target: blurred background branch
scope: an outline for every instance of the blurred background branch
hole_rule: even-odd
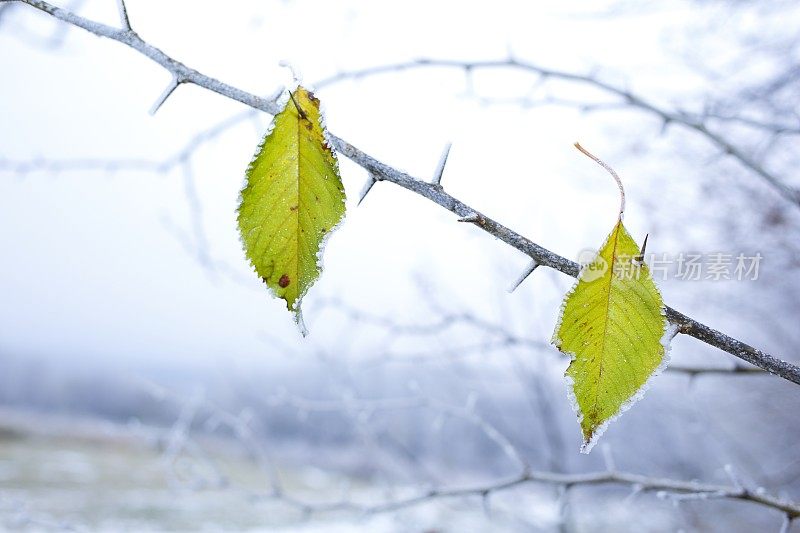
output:
[[[591,11],[559,13],[511,2],[489,10],[459,3],[390,5],[279,3],[225,5],[88,1],[64,3],[66,12],[40,1],[30,4],[140,51],[167,70],[170,79],[153,77],[145,64],[16,2],[0,2],[0,59],[11,74],[0,92],[4,117],[0,159],[0,281],[0,524],[9,529],[241,529],[419,531],[447,529],[509,531],[791,531],[796,525],[800,475],[796,387],[726,356],[711,366],[712,348],[677,336],[667,374],[604,437],[607,445],[588,457],[577,456],[578,430],[561,380],[566,362],[548,343],[555,307],[571,281],[542,265],[575,275],[577,264],[520,236],[566,252],[599,240],[609,191],[572,162],[568,147],[578,136],[626,170],[633,234],[651,233],[649,249],[764,254],[762,277],[753,283],[663,281],[665,299],[794,362],[799,341],[798,151],[798,5],[788,2],[611,3]],[[277,111],[287,71],[311,73],[334,129],[393,165],[389,167],[336,137],[342,168],[348,191],[358,190],[357,170],[367,170],[367,208],[353,211],[326,254],[326,272],[308,305],[315,335],[301,344],[247,270],[231,223],[240,172],[268,124],[260,110]],[[457,214],[459,220],[512,242],[503,248],[419,199],[420,193]],[[696,323],[687,331],[734,351],[743,348]],[[482,213],[498,213],[521,233],[511,232]],[[394,180],[415,195],[373,185]]]

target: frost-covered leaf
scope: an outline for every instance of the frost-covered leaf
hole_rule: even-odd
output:
[[[318,100],[301,86],[288,99],[284,110],[274,117],[272,128],[260,146],[246,173],[247,178],[238,211],[238,223],[246,254],[259,276],[276,295],[286,301],[287,308],[294,313],[296,322],[304,333],[300,304],[303,297],[320,273],[319,257],[324,240],[343,217],[345,210],[345,195],[335,156],[325,140]]]
[[[594,259],[582,269],[577,282],[565,298],[552,342],[562,351],[571,356],[572,360],[566,372],[575,408],[578,413],[584,441],[581,451],[588,453],[611,419],[617,416],[639,398],[648,379],[666,364],[667,321],[664,314],[662,298],[644,262],[639,261],[640,249],[624,227],[621,217]]]

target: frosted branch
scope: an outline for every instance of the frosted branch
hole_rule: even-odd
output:
[[[581,84],[597,89],[617,99],[617,101],[592,104],[563,100],[549,96],[544,102],[573,106],[585,111],[600,109],[616,109],[622,107],[631,107],[659,118],[664,125],[677,124],[703,137],[724,154],[732,158],[745,168],[751,171],[795,207],[800,208],[800,190],[788,184],[785,179],[778,176],[719,133],[711,130],[706,123],[707,119],[714,119],[740,122],[776,134],[800,134],[800,128],[787,124],[771,124],[748,118],[724,116],[710,114],[698,117],[683,112],[666,109],[631,91],[627,88],[614,85],[601,80],[593,73],[583,74],[546,68],[536,64],[509,57],[504,59],[480,61],[466,61],[424,58],[411,61],[341,72],[319,82],[316,86],[320,87],[340,81],[413,70],[433,68],[444,68],[462,70],[469,76],[476,70],[510,69],[526,72],[536,76],[538,80],[554,79]],[[522,101],[523,106],[534,105],[532,101]],[[490,103],[486,98],[482,103]]]
[[[590,75],[582,75],[548,69],[514,59],[493,61],[471,62],[440,60],[422,60],[337,75],[336,80],[424,67],[446,67],[472,70],[478,68],[512,68],[525,70],[542,76],[584,83],[619,97],[631,105],[667,120],[681,124],[704,136],[721,150],[757,174],[788,200],[800,208],[800,192],[785,183],[721,136],[709,130],[704,123],[694,122],[682,114],[665,111],[627,90],[610,85]],[[413,177],[377,160],[341,138],[331,134],[330,142],[338,152],[373,174],[376,180],[388,181],[426,198],[456,214],[464,221],[475,222],[481,229],[526,254],[539,263],[574,277],[578,275],[580,265],[539,245],[484,215],[443,191],[441,187]],[[281,111],[277,100],[263,98],[232,86],[188,67],[142,39],[134,32],[116,28],[85,18],[41,0],[15,0],[29,5],[67,23],[84,29],[96,35],[109,38],[130,47],[163,67],[179,79],[274,115]],[[670,307],[665,307],[666,316],[679,332],[693,337],[796,384],[800,384],[800,367],[772,356],[695,320]],[[327,84],[325,79],[317,87]]]

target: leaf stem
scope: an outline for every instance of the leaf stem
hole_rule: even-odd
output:
[[[613,168],[585,149],[577,142],[573,144],[578,150],[601,166],[611,174],[618,186],[620,193],[620,204],[619,217],[621,219],[625,209],[625,192],[621,180]]]

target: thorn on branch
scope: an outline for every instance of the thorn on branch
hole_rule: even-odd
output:
[[[175,90],[183,81],[174,75],[169,84],[154,103],[150,110],[150,115],[155,115],[160,108],[171,95]]]
[[[516,280],[511,284],[507,290],[508,293],[513,293],[522,283],[529,276],[539,267],[539,263],[536,260],[532,260],[526,268]]]
[[[490,502],[491,494],[491,490],[484,490],[481,494],[482,506],[484,514],[487,518],[492,518],[491,500]]]
[[[640,251],[640,254],[635,257],[635,261],[640,264],[643,264],[648,240],[649,236],[649,232],[645,237]]]
[[[124,0],[117,0],[118,9],[120,18],[121,24],[122,29],[128,31],[132,31],[131,25],[129,19],[126,6]]]
[[[514,52],[512,45],[509,43],[507,46],[507,63],[510,65],[514,65],[518,64],[518,62],[516,58],[516,54]]]
[[[663,135],[666,133],[667,129],[671,123],[672,122],[672,118],[668,116],[664,116],[666,117],[663,117],[662,125],[660,130],[660,134]]]
[[[433,176],[432,183],[435,185],[441,185],[441,181],[445,166],[447,162],[452,143],[448,142],[445,146]]]
[[[360,206],[363,201],[374,185],[379,179],[372,173],[370,173],[367,181],[364,186],[362,190],[358,201],[357,206]]]

